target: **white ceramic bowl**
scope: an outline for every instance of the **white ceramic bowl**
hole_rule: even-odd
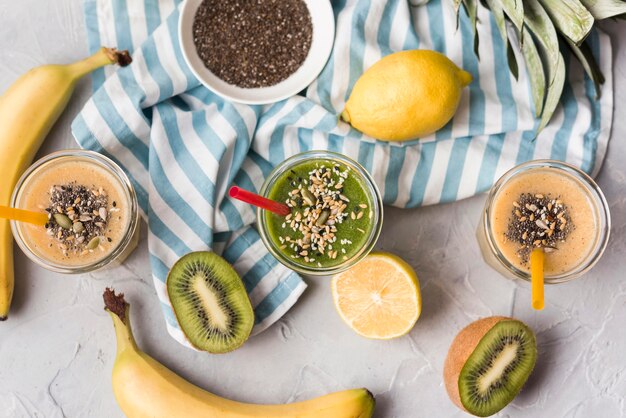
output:
[[[313,28],[312,41],[308,56],[297,71],[281,82],[272,86],[260,88],[242,88],[225,82],[210,71],[204,64],[197,53],[193,38],[193,22],[198,8],[203,0],[186,0],[182,6],[179,24],[179,34],[180,44],[185,60],[194,74],[202,84],[217,94],[231,101],[248,104],[265,104],[280,101],[296,94],[304,89],[317,77],[324,67],[330,55],[333,45],[335,30],[334,14],[329,0],[304,0],[311,16]]]

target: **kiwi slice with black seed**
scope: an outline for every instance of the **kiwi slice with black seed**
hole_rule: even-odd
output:
[[[187,254],[177,261],[171,269],[167,278],[167,291],[179,325],[191,344],[198,349],[212,353],[225,353],[237,349],[249,338],[254,322],[254,313],[246,290],[240,277],[228,262],[213,252],[201,251]]]
[[[461,408],[474,415],[484,417],[493,415],[509,404],[519,393],[535,366],[537,355],[536,340],[533,331],[521,321],[503,317],[490,317],[474,322],[460,332],[452,343],[444,368],[444,378],[448,392],[452,400]]]

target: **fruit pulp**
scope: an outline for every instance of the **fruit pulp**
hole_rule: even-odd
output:
[[[291,193],[301,185],[306,188],[304,181],[309,181],[310,173],[315,170],[325,168],[331,172],[331,179],[337,182],[340,177],[338,173],[347,173],[340,192],[346,199],[344,212],[348,215],[339,223],[335,223],[334,242],[330,243],[323,253],[310,247],[302,249],[292,247],[289,243],[303,238],[303,232],[291,228],[291,222],[280,216],[265,210],[264,216],[269,238],[277,251],[286,259],[310,269],[334,267],[344,263],[359,254],[362,248],[368,244],[374,227],[374,215],[375,201],[362,176],[343,162],[326,158],[313,158],[299,163],[282,173],[269,187],[267,198],[281,202],[293,201]],[[296,200],[296,205],[292,209],[292,218],[304,212],[308,206],[303,200]],[[300,254],[306,250],[306,259]]]
[[[127,235],[133,234],[124,251],[116,257],[115,261],[119,263],[136,247],[138,240],[138,228],[134,227],[137,222],[131,222],[136,213],[132,213],[130,200],[124,188],[125,187],[108,168],[87,158],[67,155],[47,161],[30,173],[19,187],[16,198],[15,204],[21,208],[40,212],[50,206],[52,189],[56,186],[78,185],[107,194],[108,203],[106,228],[104,236],[97,247],[78,252],[64,251],[62,243],[45,228],[37,225],[16,223],[16,230],[25,247],[39,260],[46,264],[71,268],[84,267],[99,264],[124,242]]]

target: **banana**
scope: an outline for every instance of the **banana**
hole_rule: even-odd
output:
[[[132,62],[127,51],[116,51],[115,49],[101,48],[97,53],[83,60],[67,65],[45,65],[32,69],[23,75],[0,96],[0,166],[2,173],[0,180],[0,205],[9,205],[13,189],[19,178],[31,162],[44,139],[68,103],[77,81],[82,77],[96,69],[109,64],[117,63],[124,66]],[[9,221],[0,219],[0,320],[6,320],[12,299],[14,283],[13,258],[13,240]]]
[[[301,402],[282,405],[263,405],[242,403],[222,398],[191,384],[137,348],[130,326],[129,307],[122,294],[116,295],[112,289],[106,289],[104,293],[105,308],[113,318],[117,341],[117,352],[112,375],[113,391],[119,405],[128,418],[323,418],[370,418],[373,413],[375,401],[371,393],[365,389],[355,389],[342,391]]]

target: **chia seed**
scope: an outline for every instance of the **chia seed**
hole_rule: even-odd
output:
[[[519,244],[518,254],[524,264],[529,262],[530,254],[534,248],[542,248],[547,252],[557,250],[559,243],[564,242],[569,234],[574,228],[566,205],[558,198],[553,198],[548,194],[526,194],[521,194],[517,201],[513,203],[512,214],[505,237],[509,240]]]
[[[303,64],[310,50],[313,28],[310,14],[304,0],[204,0],[198,8],[193,25],[193,37],[198,55],[209,70],[225,82],[244,88],[254,88],[272,86],[284,80],[292,74]]]
[[[65,256],[71,254],[85,254],[95,250],[88,248],[88,244],[95,238],[104,238],[107,230],[108,206],[108,198],[104,190],[92,188],[74,183],[63,185],[54,185],[50,190],[50,205],[47,209],[49,221],[45,226],[47,234],[57,241],[58,246]],[[99,241],[111,243],[112,239],[108,238]]]

